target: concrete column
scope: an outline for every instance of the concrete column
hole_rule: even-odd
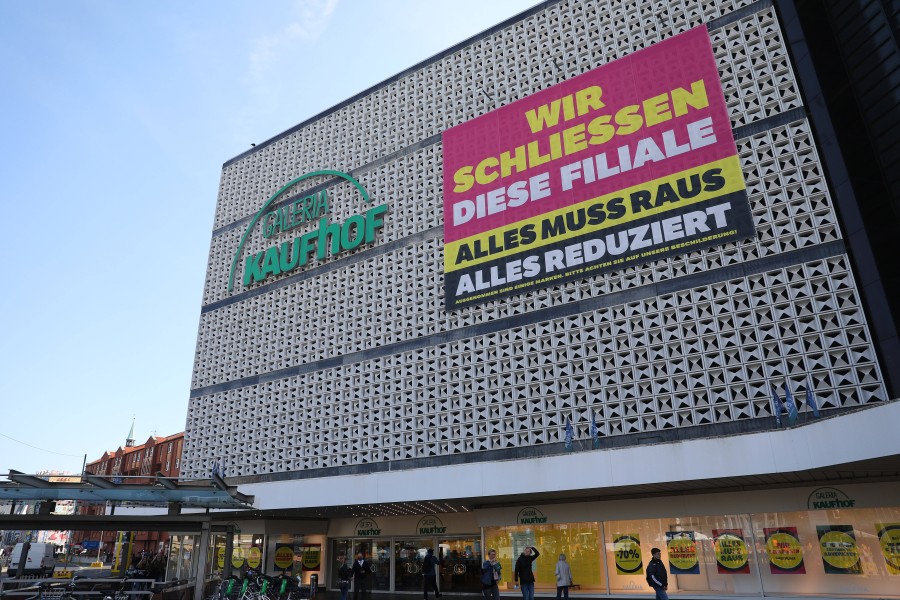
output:
[[[209,551],[210,539],[210,521],[203,522],[199,544],[199,550],[196,576],[194,594],[194,600],[204,600],[204,592],[205,582],[207,575],[207,559]]]

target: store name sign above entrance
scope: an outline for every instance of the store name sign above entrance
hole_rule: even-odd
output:
[[[421,518],[416,527],[416,535],[426,535],[445,534],[447,528],[437,516],[432,515]]]
[[[358,522],[355,528],[355,535],[359,537],[368,537],[381,535],[381,529],[375,520],[366,517]]]
[[[383,218],[389,207],[383,204],[351,216],[342,222],[331,222],[331,205],[325,189],[290,200],[277,207],[277,203],[297,184],[313,177],[337,177],[352,184],[366,204],[372,202],[364,187],[349,174],[332,170],[322,170],[306,174],[290,181],[274,194],[262,207],[250,222],[234,255],[229,273],[228,290],[232,291],[237,266],[243,255],[243,270],[242,283],[244,287],[302,268],[315,261],[324,261],[329,255],[334,256],[374,242],[377,231],[384,226]],[[315,225],[315,227],[287,241],[244,255],[244,250],[248,239],[259,223],[261,231],[261,239],[266,240],[302,227]]]
[[[521,510],[520,510],[517,516],[517,523],[521,525],[538,524],[544,524],[547,522],[547,518],[539,509],[532,507],[527,507]]]
[[[715,57],[706,26],[700,26],[446,130],[443,134],[444,260],[445,307],[455,309],[627,268],[664,258],[752,237],[756,233]]]
[[[809,495],[807,506],[811,509],[828,509],[853,508],[856,501],[840,490],[833,488],[818,488]]]

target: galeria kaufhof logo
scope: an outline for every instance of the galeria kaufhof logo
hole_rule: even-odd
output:
[[[308,173],[292,180],[279,189],[260,209],[249,223],[236,251],[229,272],[228,291],[233,291],[234,275],[248,239],[259,223],[261,237],[267,240],[314,223],[317,227],[261,251],[245,255],[242,282],[243,288],[301,268],[308,265],[373,242],[377,231],[383,227],[383,217],[390,207],[385,203],[351,216],[342,222],[331,222],[331,207],[326,189],[295,197],[279,203],[297,183],[316,177],[335,177],[351,183],[359,193],[366,205],[372,202],[365,188],[352,175],[334,170],[321,170]]]

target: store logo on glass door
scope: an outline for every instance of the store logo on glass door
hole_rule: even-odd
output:
[[[517,518],[517,523],[522,525],[535,524],[542,524],[547,522],[547,518],[539,509],[532,507],[526,507],[519,512]]]
[[[422,518],[417,525],[416,532],[419,535],[427,535],[442,534],[446,533],[446,528],[440,519],[437,516],[431,515]]]
[[[377,536],[381,534],[381,529],[377,523],[377,522],[369,518],[365,518],[358,522],[355,528],[355,535],[361,537]]]

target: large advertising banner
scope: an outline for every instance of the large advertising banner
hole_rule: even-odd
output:
[[[753,236],[755,231],[713,51],[706,28],[701,26],[452,128],[443,133],[444,179],[445,305],[452,309],[596,274]]]

